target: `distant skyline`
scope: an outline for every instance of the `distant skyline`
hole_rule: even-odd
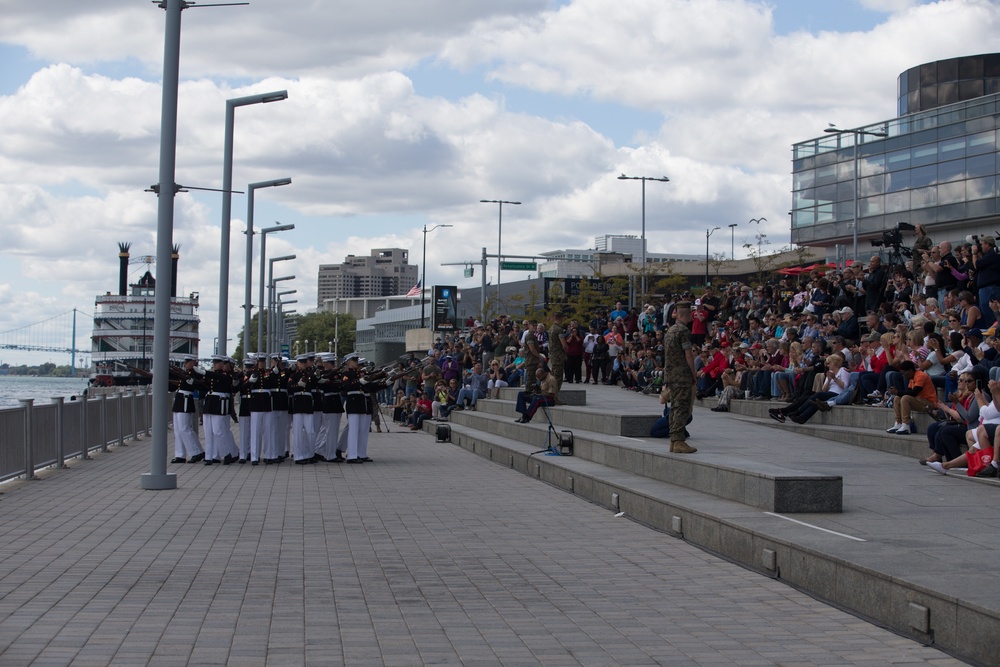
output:
[[[293,185],[256,192],[255,224],[295,223],[295,231],[268,235],[268,255],[298,255],[286,265],[300,304],[315,304],[318,267],[381,247],[407,248],[412,263],[422,263],[422,226],[453,225],[427,234],[427,283],[479,286],[448,262],[478,260],[482,246],[496,252],[497,210],[479,199],[517,199],[524,204],[504,210],[503,251],[512,254],[590,247],[599,234],[640,234],[640,184],[616,180],[619,174],[670,177],[671,182],[646,185],[648,252],[704,253],[706,228],[734,223],[738,258],[755,231],[746,221],[764,216],[771,250],[789,243],[790,144],[820,135],[829,122],[848,128],[894,117],[896,76],[914,64],[996,50],[1000,4],[983,0],[752,1],[748,0],[508,0],[504,3],[372,0],[363,4],[252,1],[251,6],[190,8],[183,13],[177,181],[189,185],[221,187],[224,101],[243,95],[287,88],[289,100],[236,110],[234,185],[242,191],[247,183],[291,176]],[[117,287],[117,241],[131,241],[134,255],[155,253],[156,196],[142,191],[157,179],[164,12],[145,0],[0,0],[0,219],[4,232],[0,266],[0,332],[75,308],[92,313],[95,296]],[[221,196],[193,191],[177,197],[174,239],[181,247],[179,293],[201,293],[202,350],[210,350],[216,333]],[[246,197],[233,197],[229,307],[230,352],[242,326]],[[0,352],[7,363],[67,362],[57,356]],[[729,233],[712,237],[712,252],[729,252]],[[90,325],[77,335],[86,344]],[[495,262],[486,275],[495,282]]]

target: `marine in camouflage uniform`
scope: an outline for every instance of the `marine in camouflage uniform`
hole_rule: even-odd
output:
[[[695,381],[693,344],[688,324],[691,320],[691,309],[689,303],[681,303],[676,306],[677,322],[669,328],[664,336],[664,383],[670,390],[671,397],[670,426],[670,453],[693,453],[697,450],[685,443],[685,427],[692,414]]]

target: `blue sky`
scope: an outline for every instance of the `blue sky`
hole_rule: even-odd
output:
[[[608,0],[511,0],[501,5],[423,0],[405,4],[374,0],[346,15],[322,3],[291,5],[276,0],[255,0],[250,7],[184,13],[177,181],[211,188],[221,185],[221,119],[225,98],[283,88],[291,92],[287,102],[238,110],[234,184],[292,176],[293,186],[257,193],[256,224],[295,223],[296,231],[269,237],[268,251],[294,254],[300,310],[315,301],[316,267],[379,247],[404,246],[419,263],[422,225],[453,224],[428,244],[428,283],[479,284],[443,262],[478,258],[482,244],[496,244],[496,211],[479,199],[520,199],[525,204],[505,214],[504,250],[513,254],[592,245],[596,234],[639,232],[639,190],[615,180],[618,173],[671,176],[671,184],[646,192],[649,252],[703,253],[705,227],[736,223],[737,256],[752,232],[745,221],[764,216],[774,249],[788,243],[789,144],[817,135],[828,121],[848,126],[886,119],[895,107],[895,76],[916,63],[993,49],[998,7],[984,0],[759,3],[746,0],[636,0],[626,5]],[[69,308],[92,309],[93,296],[115,286],[115,242],[131,239],[138,254],[153,252],[155,200],[141,191],[155,180],[163,12],[138,0],[0,2],[0,122],[9,139],[0,146],[0,222],[7,232],[0,281],[0,332]],[[202,292],[202,341],[216,335],[220,196],[194,192],[178,198],[174,240],[182,244],[182,290]],[[241,327],[244,197],[234,198],[229,333]],[[25,286],[20,276],[45,265],[48,277]]]

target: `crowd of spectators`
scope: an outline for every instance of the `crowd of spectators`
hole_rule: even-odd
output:
[[[733,398],[781,401],[787,405],[770,410],[772,419],[805,422],[816,412],[851,403],[893,407],[894,417],[886,430],[902,434],[913,432],[912,412],[927,411],[946,421],[969,412],[967,402],[992,379],[1000,379],[1000,345],[996,323],[1000,315],[1000,258],[993,237],[971,237],[958,245],[944,240],[936,245],[919,225],[912,247],[895,248],[899,260],[887,265],[880,256],[845,267],[817,267],[802,275],[786,275],[758,284],[732,283],[718,289],[671,294],[666,300],[629,309],[619,302],[612,308],[597,308],[589,319],[570,319],[556,341],[550,340],[548,323],[502,317],[488,323],[473,322],[464,333],[438,337],[428,359],[400,379],[398,411],[412,422],[422,393],[429,400],[428,417],[445,418],[452,410],[473,409],[478,399],[496,396],[500,387],[523,385],[525,339],[533,335],[543,356],[553,344],[565,345],[566,359],[563,382],[619,385],[628,390],[658,393],[663,381],[663,333],[674,321],[674,305],[685,300],[693,304],[692,338],[696,346],[697,397],[719,396],[715,411],[727,411]],[[953,437],[956,429],[934,428]],[[975,385],[963,387],[965,374]],[[941,448],[954,458],[954,448]]]

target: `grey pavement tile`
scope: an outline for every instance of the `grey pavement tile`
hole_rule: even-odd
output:
[[[603,509],[425,435],[390,434],[370,438],[377,463],[347,469],[336,466],[170,466],[178,475],[178,490],[147,493],[138,488],[138,476],[148,468],[148,440],[5,494],[0,529],[0,636],[12,636],[0,663],[25,664],[273,665],[438,664],[490,665],[727,664],[958,664],[950,657],[870,625],[775,582],[718,559],[676,539],[612,517]]]

